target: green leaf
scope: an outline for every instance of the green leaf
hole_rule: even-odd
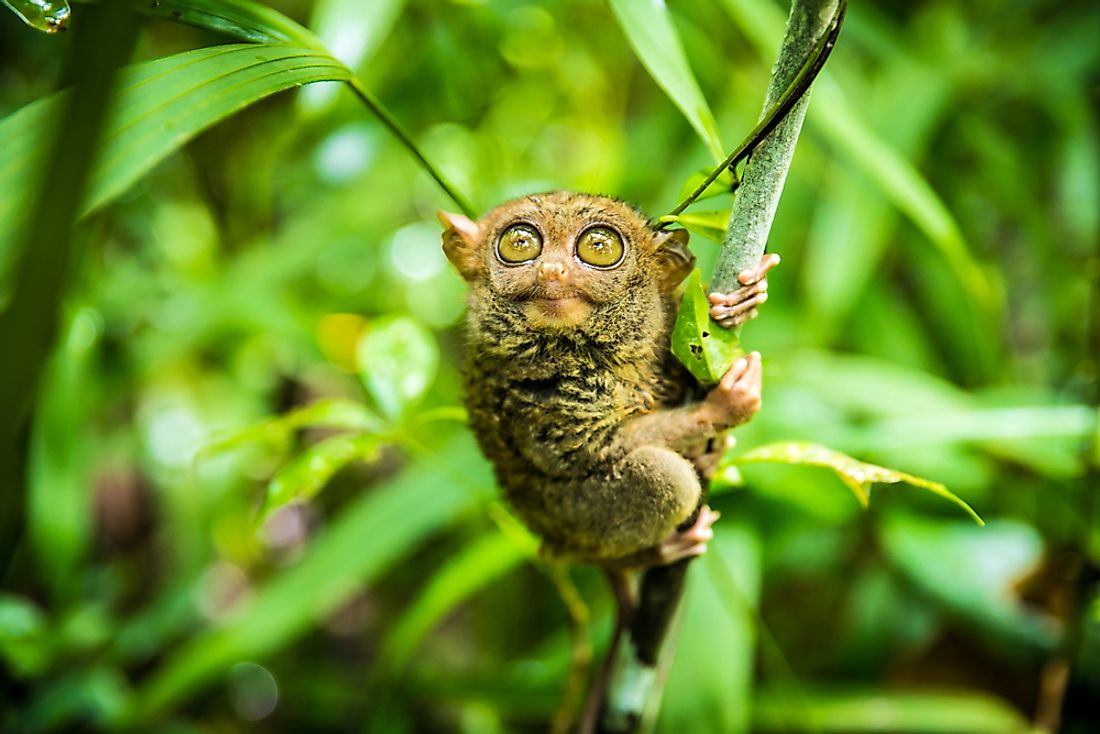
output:
[[[312,499],[338,471],[353,461],[368,462],[376,460],[379,455],[381,441],[378,436],[370,434],[342,434],[327,438],[309,447],[300,455],[280,470],[269,483],[259,518],[261,522],[280,508],[293,501]]]
[[[322,399],[274,418],[268,419],[210,443],[201,449],[200,458],[254,443],[264,443],[277,446],[285,445],[294,431],[307,427],[339,429],[361,432],[381,432],[384,428],[383,421],[363,405],[352,400],[338,399]]]
[[[864,120],[864,113],[848,102],[839,84],[828,74],[818,78],[814,88],[814,113],[808,116],[808,122],[822,130],[831,142],[846,154],[846,161],[866,174],[887,198],[920,229],[946,260],[955,276],[975,302],[988,311],[998,305],[1000,297],[993,282],[972,255],[957,220],[923,175],[892,145],[883,140]],[[764,59],[772,59],[783,33],[784,19],[781,11],[773,5],[745,0],[723,0],[723,6]]]
[[[361,380],[378,407],[391,421],[400,422],[421,399],[434,380],[439,362],[439,348],[430,330],[418,321],[408,316],[388,316],[380,319],[370,325],[357,345],[357,358]]]
[[[41,610],[29,600],[13,594],[0,593],[0,660],[18,677],[29,677],[38,675],[46,669],[52,656],[51,638],[45,617]]]
[[[871,486],[876,483],[904,483],[927,490],[955,504],[967,512],[978,525],[985,525],[983,521],[967,503],[946,488],[943,484],[891,469],[858,461],[851,457],[822,445],[806,442],[779,442],[760,447],[732,459],[735,464],[756,463],[772,463],[816,466],[831,469],[852,491],[862,506],[869,506]]]
[[[670,732],[717,732],[732,734],[750,731],[748,718],[754,701],[752,692],[756,657],[758,616],[756,610],[761,590],[762,546],[758,532],[744,523],[729,523],[722,521],[709,549],[687,578],[681,626],[661,708],[658,730]],[[707,711],[706,722],[700,721],[700,711]]]
[[[703,211],[689,212],[677,215],[665,215],[659,218],[660,223],[677,223],[692,232],[697,233],[712,240],[719,242],[723,241],[730,216],[730,210],[723,210],[719,211]]]
[[[719,136],[714,117],[691,70],[678,34],[663,0],[610,0],[611,9],[635,53],[660,87],[671,99],[707,146],[716,162],[724,160],[726,153]]]
[[[1028,604],[1020,595],[1020,583],[1037,570],[1044,558],[1044,540],[1036,529],[1021,522],[997,519],[981,530],[965,523],[951,523],[897,514],[884,518],[880,531],[883,551],[891,565],[954,617],[966,620],[975,633],[995,641],[999,649],[1020,659],[1037,662],[1057,647],[1065,629],[1059,619]]]
[[[69,5],[65,0],[3,0],[3,3],[25,23],[29,26],[46,33],[56,33],[67,29],[71,13]]]
[[[312,32],[279,12],[263,4],[244,0],[129,0],[133,10],[140,13],[209,30],[238,40],[256,43],[277,44],[297,46],[325,52],[325,47]]]
[[[313,6],[309,27],[314,29],[324,45],[340,60],[351,69],[360,69],[384,40],[404,9],[407,0],[374,0],[366,4],[359,0],[318,0]],[[306,89],[299,99],[301,107],[312,112],[325,108],[335,97],[337,89],[332,85],[320,85]]]
[[[700,272],[697,268],[688,278],[672,334],[671,351],[701,383],[716,384],[737,358],[743,354],[738,336],[734,330],[724,328],[712,320],[709,315],[710,305],[702,285]]]
[[[510,536],[494,531],[477,538],[453,555],[428,581],[418,596],[402,615],[381,646],[378,656],[378,664],[389,670],[400,669],[407,663],[423,638],[442,617],[464,600],[518,566],[535,553],[537,544],[531,537],[529,544],[519,544]]]
[[[133,707],[123,717],[126,722],[134,723],[149,720],[209,684],[237,661],[260,661],[277,652],[337,610],[364,586],[371,584],[432,533],[487,499],[493,480],[470,435],[464,432],[387,484],[370,489],[333,518],[323,533],[314,538],[299,561],[258,586],[240,617],[196,635],[167,656],[151,675],[143,679]]]
[[[959,690],[926,690],[912,691],[884,690],[867,688],[848,691],[800,690],[797,694],[786,687],[773,686],[760,690],[754,698],[752,714],[752,731],[764,733],[816,732],[820,734],[890,734],[898,731],[913,734],[1027,734],[1034,731],[1025,718],[1008,703],[983,692]]]
[[[96,459],[102,448],[98,435],[85,429],[96,422],[100,377],[93,369],[96,355],[90,343],[81,343],[85,339],[94,339],[99,328],[96,311],[81,308],[70,321],[67,337],[48,364],[42,391],[35,410],[29,456],[27,534],[38,567],[50,585],[54,600],[80,598],[80,567],[92,539],[93,511]]]
[[[127,67],[119,76],[112,113],[100,142],[101,146],[81,215],[87,215],[123,192],[159,162],[203,130],[259,100],[286,89],[316,81],[347,81],[351,73],[331,56],[313,49],[247,44],[205,48]],[[32,103],[0,121],[0,140],[16,141],[20,144],[0,146],[0,283],[7,274],[14,254],[12,245],[33,189],[27,181],[36,181],[48,148],[48,136],[69,92],[62,92]]]

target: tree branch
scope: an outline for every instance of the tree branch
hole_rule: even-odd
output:
[[[761,258],[808,104],[808,89],[836,40],[847,0],[793,0],[787,28],[767,93],[760,124],[712,177],[751,153],[735,202],[710,289],[726,293],[740,287],[736,276]],[[647,728],[646,717],[657,710],[660,693],[659,672],[662,645],[682,595],[689,559],[668,566],[649,568],[641,578],[638,604],[631,619],[625,644],[613,647],[612,673],[598,730],[603,733],[630,734]],[[706,187],[706,183],[673,213],[681,211]],[[695,522],[695,515],[684,524]]]
[[[741,179],[726,235],[716,265],[710,288],[713,292],[731,292],[739,287],[738,274],[758,261],[764,252],[771,226],[809,102],[808,89],[765,140],[756,147]],[[773,71],[764,106],[765,112],[775,105],[799,74],[820,38],[839,29],[846,1],[840,0],[793,0],[785,36]]]

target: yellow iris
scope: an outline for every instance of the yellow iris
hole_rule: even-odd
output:
[[[527,224],[517,224],[508,228],[503,234],[498,242],[497,249],[499,256],[504,262],[512,264],[530,261],[537,257],[542,251],[542,240],[537,230]]]
[[[584,262],[595,267],[606,268],[612,267],[621,262],[624,252],[624,244],[620,235],[613,230],[605,227],[595,227],[583,232],[577,243],[577,255]]]

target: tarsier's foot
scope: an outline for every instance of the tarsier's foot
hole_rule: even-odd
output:
[[[736,445],[736,440],[732,434],[727,433],[710,440],[704,452],[690,458],[700,475],[708,480],[712,478],[720,462],[722,456]]]
[[[721,429],[738,425],[747,421],[759,410],[761,405],[762,371],[761,355],[757,352],[753,352],[745,357],[738,359],[706,397],[704,405],[709,412],[712,423]]]
[[[708,298],[711,304],[710,317],[726,328],[732,328],[754,318],[758,315],[757,307],[767,301],[767,284],[766,273],[780,262],[779,254],[765,254],[756,266],[739,274],[738,279],[743,287],[729,294],[711,293]]]
[[[683,559],[699,556],[706,552],[708,545],[714,534],[712,526],[721,515],[705,504],[700,510],[695,523],[687,529],[674,531],[659,544],[652,549],[653,555],[653,561],[651,565],[667,565]]]

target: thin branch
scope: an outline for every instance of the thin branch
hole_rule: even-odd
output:
[[[809,101],[808,88],[766,139],[758,145],[744,171],[724,241],[719,254],[711,284],[711,291],[726,292],[739,288],[738,274],[758,261],[763,253]],[[809,49],[832,47],[843,18],[847,0],[793,0],[786,31],[768,90],[765,108],[769,109],[780,100],[806,68],[805,58],[815,56]]]
[[[808,103],[808,89],[836,43],[846,7],[846,0],[793,0],[786,32],[770,83],[761,120],[752,133],[693,194],[673,211],[674,216],[691,204],[721,172],[751,154],[735,203],[711,288],[730,291],[730,277],[735,285],[738,273],[761,257]],[[690,558],[668,566],[649,568],[642,577],[639,600],[631,620],[627,642],[611,652],[616,655],[599,730],[603,734],[626,734],[645,729],[649,715],[656,710],[660,692],[657,669],[662,653],[662,645],[683,594],[684,582]]]
[[[729,156],[713,170],[695,190],[675,207],[667,216],[675,216],[681,213],[704,193],[709,186],[727,169],[734,173],[738,163],[750,157],[754,151],[786,117],[791,110],[808,91],[833,50],[841,28],[846,10],[847,0],[843,0],[839,3],[826,34],[821,37],[793,80],[780,97],[765,112],[755,127]],[[664,221],[657,226],[658,230],[666,227],[672,222]]]

